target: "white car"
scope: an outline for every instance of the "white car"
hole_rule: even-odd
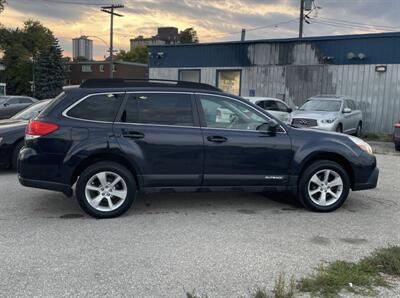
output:
[[[276,98],[262,97],[243,97],[247,100],[259,106],[276,118],[287,124],[291,124],[291,118],[292,108],[289,107],[285,102],[281,100]]]

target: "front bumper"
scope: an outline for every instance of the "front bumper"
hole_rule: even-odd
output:
[[[379,170],[376,166],[375,168],[370,175],[367,181],[362,183],[354,183],[352,190],[355,191],[370,189],[376,188],[378,182]]]

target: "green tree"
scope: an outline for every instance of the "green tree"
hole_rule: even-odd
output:
[[[188,28],[180,32],[179,37],[180,44],[181,43],[185,44],[188,43],[198,43],[199,41],[197,34],[197,33],[192,26],[191,28]]]
[[[4,9],[4,5],[8,2],[5,0],[0,0],[0,14]]]
[[[147,46],[142,45],[138,45],[135,47],[130,51],[128,51],[120,50],[117,55],[116,60],[121,60],[130,62],[143,63],[147,63],[148,61],[148,50]]]
[[[35,78],[36,76],[35,85],[35,94],[37,98],[42,99],[48,98],[52,98],[58,95],[62,90],[64,82],[65,76],[63,66],[64,63],[62,55],[62,50],[58,43],[58,40],[55,40],[51,46],[46,49],[41,50],[38,55],[37,61],[35,67]]]
[[[7,85],[7,93],[19,95],[21,94],[32,95],[31,81],[33,80],[33,64],[36,59],[39,52],[48,48],[51,47],[55,39],[51,31],[38,22],[29,20],[25,22],[22,29],[18,28],[14,29],[10,28],[0,28],[0,49],[3,53],[3,62],[5,67],[4,78]]]

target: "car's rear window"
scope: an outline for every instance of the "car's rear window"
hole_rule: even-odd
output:
[[[80,102],[68,111],[66,115],[70,117],[87,120],[100,121],[109,122],[113,122],[119,109],[124,97],[124,94],[116,94],[111,93],[107,94],[102,94],[92,95],[86,98]]]
[[[194,125],[191,98],[189,94],[165,93],[137,93],[133,94],[130,94],[127,100],[126,108],[122,118],[122,122],[166,125],[192,126]]]

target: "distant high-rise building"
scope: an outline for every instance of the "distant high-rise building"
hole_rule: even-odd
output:
[[[93,60],[93,41],[87,38],[89,37],[85,36],[81,36],[81,37],[73,39],[73,59],[75,60],[79,57],[83,57],[87,59],[88,60]]]

